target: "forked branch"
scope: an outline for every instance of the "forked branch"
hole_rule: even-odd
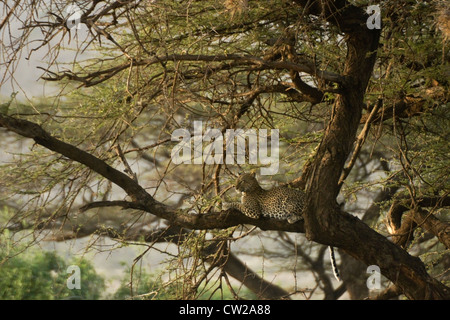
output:
[[[84,210],[96,207],[102,207],[115,205],[125,208],[131,208],[141,210],[155,215],[168,221],[172,224],[195,230],[219,229],[223,229],[242,224],[252,224],[264,230],[281,230],[295,232],[304,232],[304,225],[302,221],[293,224],[283,221],[275,221],[268,219],[253,219],[249,218],[235,210],[228,210],[217,213],[209,214],[191,214],[185,213],[179,210],[175,210],[156,200],[141,186],[132,178],[112,167],[102,160],[83,150],[62,141],[52,136],[39,125],[35,123],[22,119],[18,119],[0,114],[0,126],[21,136],[33,139],[36,143],[50,150],[58,153],[89,168],[123,189],[132,200],[131,202],[125,201],[109,201],[95,202],[82,208]]]

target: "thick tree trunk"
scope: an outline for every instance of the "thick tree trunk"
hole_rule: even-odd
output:
[[[218,214],[184,214],[172,209],[157,201],[141,186],[132,178],[110,166],[105,162],[86,152],[53,137],[37,124],[0,114],[0,126],[21,135],[32,139],[39,144],[86,166],[122,188],[130,197],[132,202],[124,201],[110,201],[93,204],[99,206],[119,206],[142,210],[167,220],[172,224],[191,229],[202,229],[225,228],[240,224],[252,224],[264,229],[289,231],[306,233],[307,238],[316,242],[337,247],[367,265],[377,265],[383,274],[393,282],[407,296],[412,299],[450,299],[450,289],[428,275],[424,265],[419,258],[413,257],[400,247],[373,230],[359,219],[341,210],[335,201],[340,189],[339,182],[346,160],[351,153],[362,114],[365,93],[374,65],[381,30],[370,30],[365,26],[368,17],[362,9],[348,4],[347,1],[322,1],[296,0],[297,3],[305,7],[307,13],[314,14],[321,17],[344,34],[348,50],[342,75],[318,70],[311,64],[299,65],[287,62],[270,62],[254,57],[244,57],[236,55],[212,56],[196,56],[188,55],[168,57],[175,59],[214,61],[233,61],[280,70],[294,70],[298,72],[306,72],[319,78],[340,84],[330,121],[316,155],[305,174],[307,200],[304,216],[305,220],[293,224],[265,219],[254,220],[232,211],[225,211]],[[428,226],[448,240],[448,229],[442,230],[435,224]],[[152,61],[142,61],[142,63],[160,63],[160,59],[156,58]],[[122,70],[130,66],[125,65],[116,70]],[[417,217],[421,221],[423,214]]]
[[[346,33],[346,41],[348,50],[343,74],[346,78],[341,94],[337,97],[330,121],[313,163],[311,173],[307,180],[307,202],[305,216],[305,228],[307,239],[340,248],[350,255],[368,265],[377,265],[383,274],[397,285],[410,299],[450,299],[449,289],[428,275],[424,265],[419,258],[410,256],[407,252],[373,230],[360,220],[340,210],[336,202],[339,189],[338,182],[346,160],[351,152],[361,117],[365,91],[374,66],[381,30],[368,30],[365,24],[367,17],[361,9],[351,6],[345,1],[322,1],[309,8],[322,16]]]

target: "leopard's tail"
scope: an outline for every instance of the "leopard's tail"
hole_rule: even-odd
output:
[[[332,270],[334,275],[337,280],[337,281],[341,281],[339,273],[337,266],[334,252],[334,248],[331,246],[329,246],[330,260],[331,260]]]

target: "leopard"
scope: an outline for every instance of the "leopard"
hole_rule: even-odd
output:
[[[254,171],[250,173],[244,173],[239,176],[236,181],[236,190],[242,192],[241,203],[235,202],[224,204],[229,209],[235,209],[247,216],[254,219],[259,219],[260,217],[271,218],[281,220],[285,220],[291,224],[303,219],[303,212],[306,198],[304,190],[291,188],[285,185],[280,186],[267,190],[262,188],[256,178]],[[333,274],[337,281],[341,281],[335,258],[334,247],[328,246]]]
[[[263,189],[258,182],[253,171],[250,173],[244,173],[239,176],[236,181],[236,190],[242,192],[241,203],[234,202],[226,204],[229,209],[236,209],[249,217],[255,219],[259,219],[260,217],[271,218],[279,220],[287,220],[288,223],[292,224],[302,219],[302,215],[305,199],[305,194],[302,190],[291,188],[287,186],[280,186],[267,190]]]

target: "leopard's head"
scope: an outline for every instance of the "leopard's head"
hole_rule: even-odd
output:
[[[255,172],[251,172],[253,173],[247,173],[241,174],[238,178],[236,182],[236,189],[241,192],[251,192],[260,189],[260,186],[255,176]]]

